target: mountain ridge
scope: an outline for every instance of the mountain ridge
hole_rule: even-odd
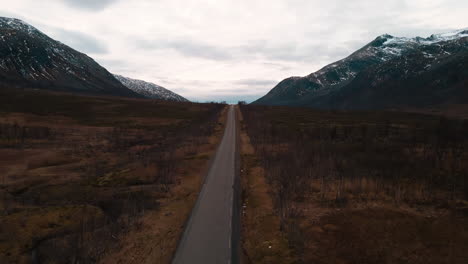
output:
[[[394,37],[390,35],[386,34],[379,36],[369,43],[342,60],[337,61],[326,66],[315,72],[303,77],[291,77],[282,81],[264,96],[252,104],[283,105],[294,105],[327,108],[332,108],[332,105],[328,106],[323,104],[318,99],[336,92],[351,84],[358,74],[364,71],[387,63],[391,64],[392,60],[407,56],[419,51],[424,51],[423,55],[429,59],[437,60],[445,56],[437,52],[438,47],[448,44],[457,42],[457,40],[468,38],[468,29],[461,29],[453,32],[438,34],[434,34],[427,38],[416,37],[412,38]],[[466,49],[466,45],[462,43],[457,46]]]
[[[0,85],[10,87],[34,88],[66,92],[72,92],[89,94],[122,96],[139,98],[141,96],[123,85],[108,71],[87,55],[51,38],[31,25],[18,19],[12,18],[0,17]]]

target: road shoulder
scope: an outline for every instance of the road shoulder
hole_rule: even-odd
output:
[[[288,245],[286,237],[280,230],[280,222],[279,217],[275,214],[272,200],[269,193],[271,189],[265,178],[264,171],[259,165],[243,123],[241,111],[237,108],[237,113],[240,120],[240,129],[241,177],[242,199],[242,210],[241,235],[242,263],[294,263],[294,259]]]

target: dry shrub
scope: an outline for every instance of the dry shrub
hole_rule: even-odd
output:
[[[57,166],[73,162],[66,154],[54,151],[51,151],[45,150],[40,155],[29,158],[27,162],[27,169],[32,170],[38,168],[46,167]]]

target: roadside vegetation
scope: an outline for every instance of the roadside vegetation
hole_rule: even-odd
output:
[[[468,147],[468,120],[448,118],[414,113],[392,112],[340,112],[284,107],[249,106],[240,104],[244,124],[254,152],[250,158],[256,165],[247,165],[258,179],[264,176],[269,189],[268,194],[273,203],[270,213],[279,218],[278,226],[270,230],[280,230],[288,243],[288,250],[293,250],[294,263],[465,263],[468,258]],[[248,235],[244,240],[244,244],[252,243]],[[243,218],[244,224],[249,218],[248,212]],[[245,165],[252,162],[243,160]],[[284,263],[278,261],[269,263]]]
[[[30,90],[16,90],[1,89],[0,94],[0,263],[132,263],[169,263],[188,216],[197,196],[206,166],[222,134],[224,120],[221,114],[225,106],[221,104],[172,103],[152,100],[127,99],[114,97],[90,97]]]
[[[242,263],[248,264],[253,263],[261,264],[278,263],[286,264],[294,262],[293,252],[289,247],[287,239],[285,235],[280,229],[280,219],[278,215],[274,213],[273,200],[270,194],[272,190],[265,177],[265,171],[261,166],[248,137],[245,124],[243,120],[242,114],[237,107],[240,126],[240,133],[241,170],[240,174],[241,180],[242,199],[241,236],[241,257]]]

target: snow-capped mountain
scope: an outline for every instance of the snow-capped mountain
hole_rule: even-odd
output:
[[[167,89],[156,84],[140,80],[130,78],[119,75],[114,75],[116,79],[120,81],[124,85],[135,92],[147,98],[164,100],[169,101],[184,102],[188,102],[188,100],[181,96]]]
[[[355,86],[351,84],[362,74],[367,71],[375,70],[372,82],[368,84],[360,83],[366,87],[376,87],[385,82],[409,79],[417,74],[421,74],[435,68],[438,63],[442,63],[450,57],[467,51],[468,28],[447,33],[434,35],[427,38],[417,37],[413,38],[395,37],[387,34],[380,36],[365,46],[344,59],[328,65],[316,72],[304,77],[291,77],[281,82],[266,95],[255,102],[257,104],[284,105],[296,105],[322,107],[330,107],[330,95],[334,94],[333,98],[338,98],[336,94],[350,86]],[[361,96],[355,92],[354,96]]]
[[[8,87],[34,88],[83,93],[137,97],[141,97],[123,85],[111,74],[88,56],[54,40],[32,26],[18,19],[0,17],[0,85]]]

